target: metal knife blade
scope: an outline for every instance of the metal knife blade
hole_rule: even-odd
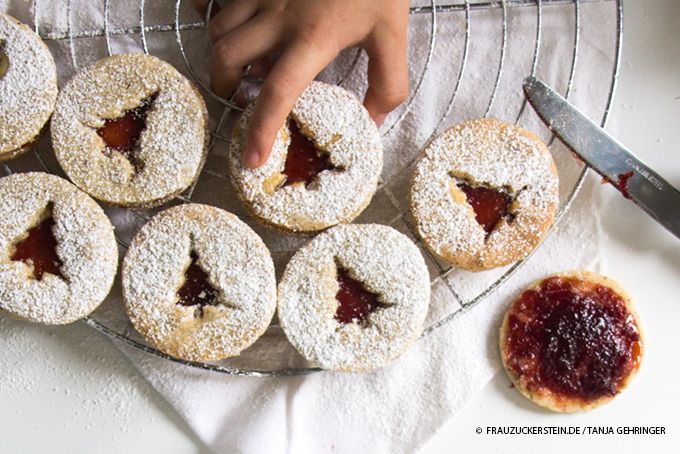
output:
[[[526,97],[544,123],[573,151],[592,168],[614,186],[626,197],[632,200],[653,218],[680,239],[680,192],[653,170],[644,164],[622,145],[562,97],[542,82],[531,76],[524,80],[523,86]]]

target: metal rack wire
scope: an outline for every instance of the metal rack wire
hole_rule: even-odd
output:
[[[508,10],[512,8],[534,8],[536,19],[530,75],[535,75],[538,66],[543,31],[542,22],[544,9],[553,5],[569,5],[573,7],[574,37],[565,96],[569,97],[574,82],[579,53],[581,30],[581,4],[614,0],[518,0],[478,1],[462,0],[439,4],[436,0],[430,0],[427,5],[410,7],[411,16],[426,15],[430,17],[430,34],[424,65],[404,109],[390,125],[383,128],[383,135],[387,136],[404,120],[422,89],[426,74],[432,62],[436,44],[438,20],[451,14],[463,14],[465,19],[464,41],[453,90],[445,105],[444,112],[426,142],[439,133],[455,103],[468,65],[473,11],[493,9],[500,10],[502,41],[492,91],[483,114],[488,116],[496,100],[506,60],[508,37]],[[33,0],[33,17],[34,29],[45,41],[68,41],[69,57],[74,70],[79,67],[75,42],[87,38],[104,37],[108,55],[113,53],[111,38],[121,36],[138,37],[141,50],[149,54],[148,35],[153,34],[173,34],[187,74],[206,94],[222,105],[222,109],[211,135],[210,153],[217,143],[230,141],[221,132],[230,114],[241,109],[230,99],[224,99],[211,91],[208,82],[200,78],[190,62],[184,45],[182,33],[191,30],[200,30],[206,27],[206,21],[184,22],[180,20],[182,0],[175,0],[173,22],[150,25],[146,23],[145,0],[139,0],[138,25],[114,28],[110,23],[110,1],[103,0],[103,28],[73,31],[72,20],[72,0],[67,1],[67,22],[65,31],[43,31],[39,23],[41,0]],[[281,368],[270,370],[185,361],[165,354],[135,338],[129,328],[119,330],[92,316],[84,319],[85,323],[111,338],[144,352],[191,367],[238,376],[265,377],[300,375],[321,371],[313,367]],[[514,264],[482,291],[467,300],[461,297],[447,279],[453,269],[430,257],[438,269],[432,284],[444,283],[458,303],[456,307],[424,330],[422,337],[426,337],[477,305],[521,268],[528,258]],[[623,0],[616,0],[616,30],[613,65],[606,103],[600,123],[605,126],[608,119],[616,88],[620,64],[623,33]],[[379,187],[398,213],[395,219],[385,219],[386,225],[400,221],[414,233],[413,227],[396,200],[389,185],[396,176],[384,180]],[[558,225],[583,182],[587,169],[583,167],[577,177],[575,183],[559,208],[554,225]],[[179,197],[181,202],[191,202],[195,184]],[[35,156],[45,171],[54,172],[36,149]],[[357,51],[341,83],[356,66],[361,53]],[[227,175],[204,168],[204,173],[216,178],[227,180]],[[526,107],[524,99],[514,122],[519,121]],[[8,164],[3,163],[5,174],[13,173]],[[119,244],[125,248],[127,243],[118,237]],[[144,214],[134,212],[144,220],[149,219]],[[212,0],[205,18],[209,17]],[[423,247],[423,253],[430,254]],[[548,145],[553,143],[554,135]]]

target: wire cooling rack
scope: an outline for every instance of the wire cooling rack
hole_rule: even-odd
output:
[[[508,53],[509,27],[508,11],[514,8],[532,9],[535,13],[535,31],[529,41],[533,47],[530,74],[536,76],[543,33],[543,19],[545,10],[555,5],[569,6],[573,11],[573,45],[569,57],[570,67],[564,95],[569,98],[575,78],[581,47],[583,3],[612,2],[616,20],[613,62],[607,97],[601,118],[602,127],[606,124],[615,93],[619,71],[623,33],[623,0],[554,0],[450,1],[441,4],[434,0],[427,0],[409,8],[412,19],[425,15],[429,17],[429,37],[422,67],[412,86],[411,94],[400,114],[382,129],[384,138],[389,136],[407,116],[423,88],[426,75],[430,69],[437,43],[439,21],[448,19],[452,15],[464,15],[464,39],[458,67],[451,69],[457,72],[453,88],[440,119],[424,144],[441,131],[456,102],[470,58],[471,31],[474,26],[474,13],[481,10],[497,10],[501,13],[499,23],[501,38],[492,91],[483,109],[483,115],[488,116],[496,100]],[[32,9],[34,30],[46,41],[67,42],[67,56],[74,71],[81,67],[76,43],[93,38],[104,38],[106,51],[110,56],[114,51],[113,40],[120,37],[136,39],[141,51],[150,53],[150,37],[163,36],[165,41],[175,43],[184,67],[179,69],[193,79],[207,97],[218,104],[217,115],[211,114],[216,123],[211,132],[210,153],[220,144],[230,141],[223,132],[231,114],[242,110],[229,99],[224,99],[210,90],[209,82],[198,75],[187,52],[183,35],[188,31],[206,29],[206,21],[183,20],[183,0],[174,0],[174,19],[163,23],[147,23],[148,6],[145,0],[139,0],[136,25],[116,26],[111,23],[112,1],[103,0],[103,27],[73,30],[73,0],[66,0],[66,30],[44,30],[40,20],[43,2],[34,0]],[[136,334],[128,321],[116,324],[97,313],[84,319],[85,323],[104,334],[138,350],[190,367],[238,376],[267,377],[299,375],[322,371],[299,362],[289,367],[253,367],[253,363],[203,363],[186,361],[167,355],[148,345]],[[523,266],[525,259],[510,266],[474,296],[467,298],[462,297],[448,278],[454,269],[431,256],[427,249],[420,247],[433,267],[432,286],[445,284],[455,304],[425,329],[421,337],[426,337],[481,302]],[[397,201],[390,184],[396,176],[381,181],[379,189],[398,214],[392,219],[383,219],[384,223],[391,225],[398,221],[409,230],[414,240],[418,241],[408,217]],[[583,167],[578,173],[572,186],[562,199],[553,227],[558,224],[583,183],[587,168]],[[283,341],[287,348],[273,348],[272,355],[293,354],[275,320],[266,333]],[[43,171],[60,173],[37,148],[33,154]],[[212,170],[207,165],[198,181],[207,177],[228,181],[226,171]],[[356,69],[362,52],[356,51],[344,75],[336,83],[341,84]],[[177,199],[179,203],[191,202],[196,188],[196,183]],[[148,220],[152,213],[129,210],[142,222]],[[514,121],[518,122],[526,107],[526,101],[522,98],[520,110]],[[127,248],[127,241],[117,234],[117,240],[122,250]],[[11,174],[13,170],[8,163],[3,163],[5,174]],[[210,17],[213,4],[211,0],[206,17]],[[122,311],[120,301],[116,301],[118,312]],[[553,145],[553,135],[547,145]],[[252,219],[243,219],[251,225]],[[253,355],[257,358],[257,349]]]

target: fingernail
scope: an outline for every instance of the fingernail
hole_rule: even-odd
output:
[[[379,128],[383,123],[386,118],[387,114],[378,114],[373,117],[374,121]]]
[[[247,167],[252,169],[257,168],[260,160],[260,156],[257,150],[251,147],[246,147],[242,155],[242,163]]]

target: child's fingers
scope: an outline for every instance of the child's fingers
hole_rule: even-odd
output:
[[[364,105],[375,122],[380,126],[387,115],[407,98],[409,89],[408,80],[408,68],[406,52],[406,36],[402,37],[393,37],[387,40],[381,40],[373,45],[368,45],[368,89],[364,98]]]
[[[208,25],[208,33],[210,40],[214,43],[231,31],[254,17],[258,9],[258,2],[254,0],[232,0],[217,13],[210,21]]]
[[[310,49],[310,45],[303,41],[296,41],[287,48],[275,64],[265,82],[256,101],[253,113],[249,123],[244,151],[242,157],[242,163],[251,168],[256,168],[264,164],[270,155],[272,146],[278,131],[285,121],[297,99],[302,92],[323,68],[328,64],[333,57],[329,52],[319,49]]]
[[[211,83],[213,91],[223,97],[229,96],[236,88],[243,74],[243,68],[252,62],[274,51],[279,44],[279,32],[275,22],[268,21],[264,18],[257,18],[237,28],[221,38],[214,44],[211,62]]]
[[[396,34],[385,31],[379,31],[370,38],[367,48],[369,58],[368,71],[368,80],[369,86],[364,99],[364,104],[371,116],[379,126],[388,114],[407,99],[409,90],[407,55],[407,41],[405,32]]]

